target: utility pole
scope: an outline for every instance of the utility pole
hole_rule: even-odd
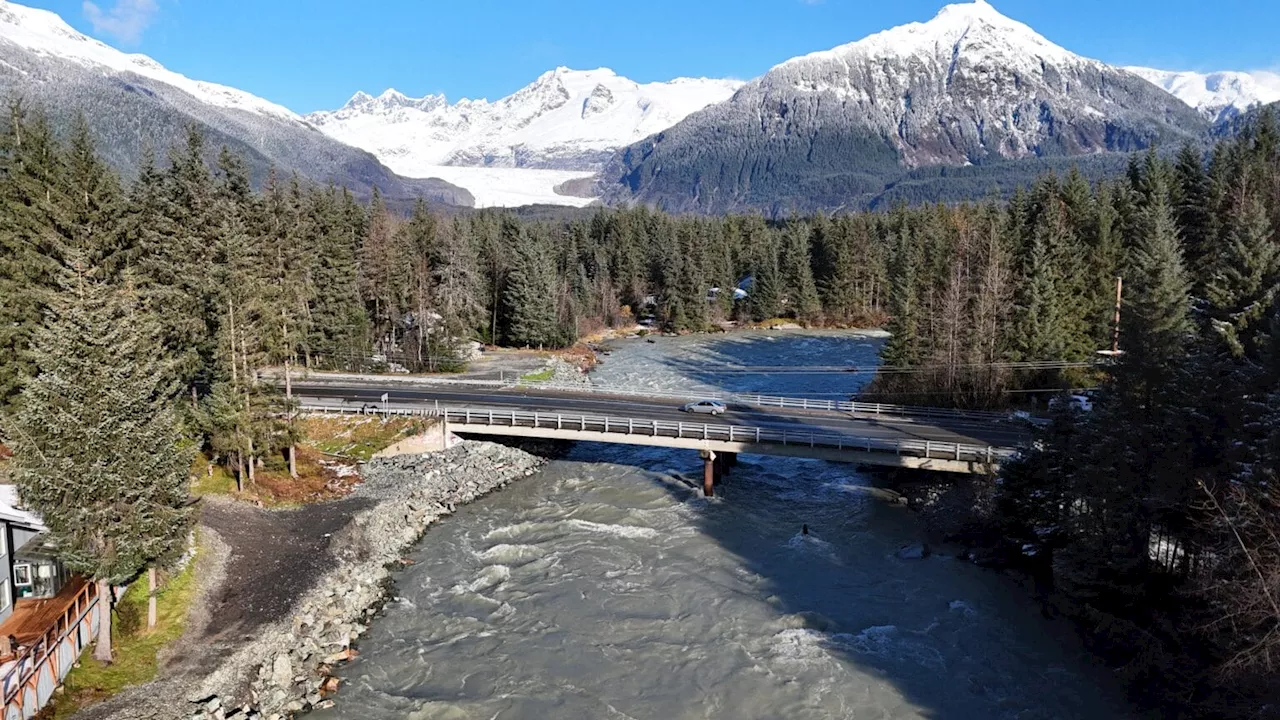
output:
[[[1112,354],[1115,355],[1119,353],[1120,330],[1122,298],[1123,281],[1122,277],[1116,277],[1116,290]]]

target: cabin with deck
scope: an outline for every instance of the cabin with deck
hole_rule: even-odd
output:
[[[4,702],[0,720],[23,720],[33,717],[43,708],[85,648],[96,637],[98,596],[95,585],[67,572],[48,544],[47,529],[36,515],[22,508],[13,485],[0,485],[0,607],[0,698]]]

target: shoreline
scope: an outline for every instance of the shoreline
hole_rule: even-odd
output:
[[[211,607],[218,612],[234,580],[226,570],[246,548],[229,547],[225,534],[214,532],[216,550],[201,559],[210,569],[208,587],[202,587],[188,632],[164,658],[156,681],[135,687],[75,715],[86,720],[253,719],[282,720],[294,714],[332,705],[330,696],[339,689],[333,668],[359,654],[352,647],[388,598],[395,567],[433,524],[459,508],[540,470],[547,459],[497,443],[465,441],[452,448],[432,454],[375,459],[361,467],[366,480],[350,497],[362,501],[341,529],[325,537],[329,548],[321,559],[331,565],[291,603],[287,612],[235,638],[222,637],[229,629],[212,626],[207,616]],[[236,502],[219,504],[236,510]]]

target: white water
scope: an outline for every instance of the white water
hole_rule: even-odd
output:
[[[334,708],[317,714],[323,718],[658,718],[1110,718],[1128,715],[1115,687],[1088,659],[1065,625],[1043,621],[1024,590],[1006,578],[941,555],[915,561],[898,559],[896,549],[923,538],[915,516],[858,491],[870,481],[846,465],[744,456],[715,500],[699,496],[700,459],[688,451],[582,444],[535,476],[468,507],[431,530],[412,557],[417,562],[397,577],[399,595],[361,641],[361,657],[342,671],[345,681]],[[709,386],[720,383],[682,358],[737,357],[739,366],[873,362],[876,341],[854,336],[767,334],[628,344],[608,359],[600,375],[666,389],[686,385],[690,374]],[[727,383],[737,390],[849,392],[856,375],[778,378],[790,388],[734,374]]]

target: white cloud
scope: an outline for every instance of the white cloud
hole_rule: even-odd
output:
[[[127,44],[137,43],[146,29],[152,22],[159,9],[157,0],[115,0],[114,6],[105,11],[92,1],[83,0],[83,12],[93,26],[95,32],[110,35]]]

